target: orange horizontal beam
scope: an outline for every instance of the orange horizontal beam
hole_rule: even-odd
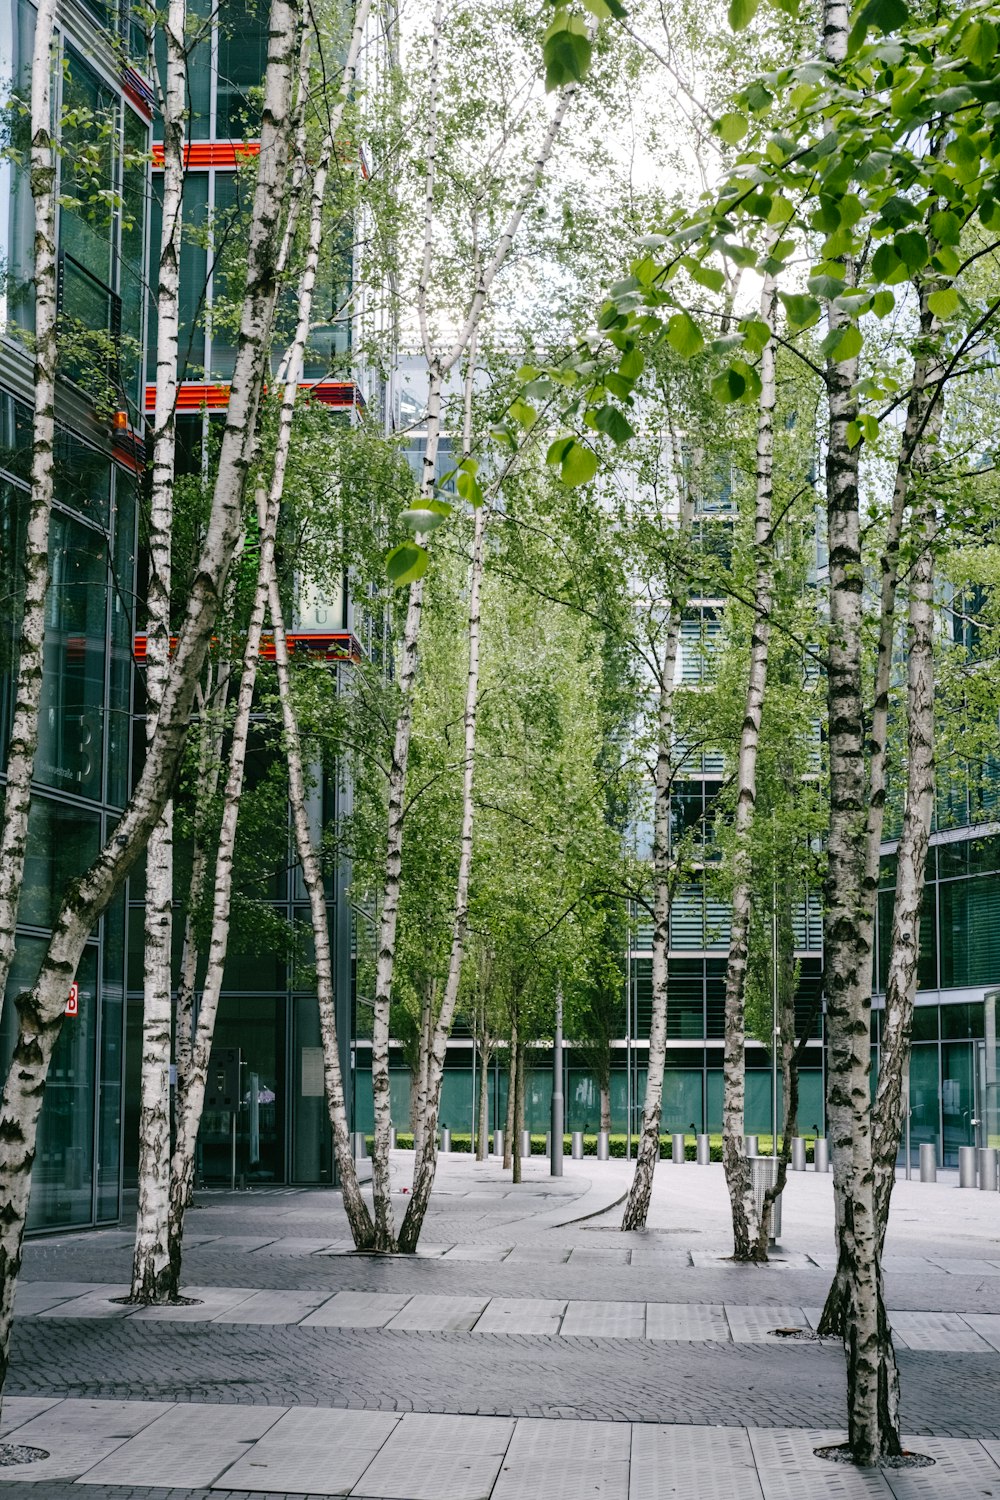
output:
[[[221,383],[213,384],[193,382],[183,382],[178,389],[176,411],[224,410],[229,402],[230,385]],[[306,392],[315,400],[332,407],[348,409],[365,404],[355,381],[300,382],[299,389]],[[145,407],[147,414],[155,411],[155,385],[149,384],[145,392]]]
[[[221,140],[192,142],[184,148],[184,161],[186,166],[194,168],[207,168],[214,167],[235,168],[241,160],[259,155],[260,143],[255,141],[245,142]],[[162,142],[152,145],[153,167],[162,168],[164,160],[164,146]]]
[[[364,658],[361,645],[351,632],[298,632],[289,632],[286,637],[290,655],[306,655],[323,658],[328,661],[344,661],[359,662]],[[138,633],[133,640],[133,659],[140,664],[146,662],[147,650],[147,635]],[[265,635],[261,638],[260,659],[266,661],[274,661],[276,654],[273,636]],[[177,637],[171,635],[170,642],[171,655],[176,650]],[[213,638],[211,644],[216,651],[220,644],[218,638]],[[234,646],[239,647],[240,643],[234,640]]]

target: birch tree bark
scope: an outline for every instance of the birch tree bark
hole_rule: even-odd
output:
[[[147,592],[146,715],[147,754],[153,742],[159,709],[170,668],[171,538],[179,348],[179,277],[183,219],[184,144],[187,83],[184,0],[170,0],[164,30],[166,62],[161,98],[163,125],[162,226],[158,265],[156,383],[149,519],[149,580]],[[139,1130],[138,1196],[130,1300],[141,1303],[159,1302],[169,1295],[168,1219],[170,1180],[170,1082],[172,995],[173,810],[169,799],[151,834],[146,853],[146,884],[144,918],[144,978]]]
[[[621,1230],[628,1231],[645,1227],[660,1148],[660,1124],[666,1052],[668,965],[672,879],[670,836],[670,800],[674,769],[674,699],[682,601],[676,581],[670,580],[670,600],[657,685],[657,754],[654,777],[652,868],[653,880],[653,923],[651,965],[652,996],[647,1079],[634,1173],[623,1215]],[[690,535],[694,506],[690,487],[682,482],[677,486],[678,508],[676,535],[681,543]]]
[[[40,0],[36,13],[30,101],[30,182],[34,212],[34,397],[32,437],[31,486],[24,551],[24,579],[13,717],[8,744],[0,848],[0,1012],[15,950],[17,916],[23,880],[34,761],[37,748],[43,671],[50,520],[54,487],[54,460],[57,296],[55,218],[56,151],[52,128],[51,78],[55,0]]]
[[[772,512],[773,462],[773,423],[776,398],[774,341],[770,338],[761,353],[756,456],[756,505],[754,534],[756,569],[754,607],[746,698],[737,765],[737,799],[734,818],[733,883],[730,942],[725,985],[725,1024],[723,1126],[723,1159],[731,1206],[735,1261],[767,1259],[767,1238],[761,1246],[750,1164],[744,1149],[745,1107],[745,994],[752,896],[750,839],[756,806],[758,745],[767,682],[768,656],[774,586]],[[766,275],[761,300],[761,319],[773,331],[777,297],[774,276]]]
[[[258,406],[278,285],[277,254],[282,208],[286,195],[295,55],[300,17],[297,0],[273,0],[261,127],[261,148],[247,251],[247,281],[231,395],[223,432],[211,513],[189,593],[184,619],[158,716],[156,734],[125,811],[95,862],[72,884],[64,897],[34,986],[17,998],[18,1032],[0,1106],[0,1382],[6,1377],[14,1302],[30,1193],[38,1124],[50,1060],[63,1023],[66,995],[90,932],[141,853],[169,797],[186,736],[190,711],[241,526],[246,477],[254,447]]]
[[[516,1019],[512,1022],[510,1040],[508,1046],[508,1064],[507,1068],[508,1088],[505,1112],[503,1166],[504,1170],[512,1169],[515,1120],[516,1070],[517,1050],[517,1024]]]
[[[514,1098],[512,1140],[512,1180],[516,1185],[522,1181],[522,1167],[521,1144],[525,1118],[525,1044],[519,1040],[514,1050],[515,1075],[514,1080]]]

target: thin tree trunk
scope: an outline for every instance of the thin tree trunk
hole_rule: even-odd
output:
[[[776,960],[783,970],[778,979],[777,1035],[771,1045],[780,1048],[783,1112],[781,1152],[777,1156],[778,1165],[775,1184],[765,1190],[757,1231],[757,1254],[752,1258],[759,1262],[767,1260],[772,1218],[775,1204],[785,1187],[793,1140],[798,1131],[799,1081],[799,1056],[807,1041],[812,1019],[800,1039],[796,1037],[795,998],[797,977],[794,956],[794,936],[788,932],[787,941],[782,942],[779,935],[779,955]],[[791,893],[786,891],[785,911],[790,909]]]
[[[600,1096],[600,1131],[605,1132],[611,1132],[611,1115],[610,1088],[608,1080],[600,1084],[599,1092]]]
[[[149,580],[147,593],[146,732],[147,753],[153,741],[160,705],[170,670],[172,496],[175,462],[175,420],[179,354],[179,278],[183,217],[184,145],[187,74],[184,0],[170,0],[164,32],[167,67],[161,95],[163,121],[162,226],[158,266],[156,384],[149,518]],[[152,1304],[168,1298],[170,1290],[168,1230],[170,1179],[170,1082],[172,999],[173,851],[173,803],[168,800],[147,845],[144,920],[144,979],[139,1129],[138,1196],[130,1301]]]
[[[486,506],[480,502],[475,514],[473,545],[469,568],[468,659],[464,722],[463,796],[459,862],[452,921],[451,947],[444,994],[428,1058],[428,1072],[421,1151],[415,1155],[413,1185],[400,1233],[400,1249],[408,1253],[416,1249],[435,1176],[437,1129],[446,1052],[459,993],[467,929],[473,849],[474,803],[473,799],[476,745],[480,655],[480,621],[486,513]],[[471,336],[464,391],[463,459],[471,455],[472,429],[472,400],[476,361],[476,330]]]
[[[752,898],[752,859],[750,843],[756,806],[758,745],[766,689],[773,589],[772,479],[773,469],[773,426],[776,398],[774,341],[770,338],[761,353],[756,456],[755,593],[747,688],[737,767],[737,800],[734,818],[733,889],[731,907],[731,933],[725,984],[723,1159],[731,1206],[735,1261],[767,1260],[767,1236],[762,1244],[749,1160],[744,1149],[745,1109],[745,994]],[[761,318],[773,332],[777,296],[774,276],[766,275],[761,298]]]
[[[52,42],[56,0],[41,0],[36,11],[30,110],[31,114],[30,181],[34,210],[34,389],[31,483],[24,553],[24,587],[18,645],[18,660],[13,719],[7,749],[2,829],[0,833],[0,1013],[15,949],[17,916],[23,882],[31,788],[38,737],[43,675],[50,519],[54,488],[54,461],[57,292],[55,226],[56,156],[51,124]]]
[[[521,1145],[525,1116],[525,1069],[526,1053],[524,1043],[519,1041],[515,1049],[515,1076],[513,1134],[512,1179],[515,1184],[522,1182],[522,1168]]]
[[[515,1120],[516,1071],[517,1051],[517,1025],[516,1020],[512,1023],[511,1036],[508,1046],[508,1064],[507,1068],[508,1086],[505,1115],[503,1166],[504,1170],[512,1169]]]
[[[480,1073],[478,1123],[478,1138],[476,1144],[476,1159],[483,1162],[488,1154],[489,1112],[489,1075],[488,1071],[493,1049],[491,1045],[484,1044],[480,1050],[481,1069]]]
[[[660,1155],[660,1127],[663,1081],[666,1056],[668,959],[672,884],[670,836],[670,801],[673,776],[674,698],[682,600],[674,594],[671,598],[658,685],[657,734],[657,758],[655,767],[652,863],[653,869],[653,927],[651,960],[652,1000],[646,1089],[635,1166],[621,1225],[623,1232],[646,1227],[656,1165]],[[677,536],[684,540],[690,533],[694,505],[689,486],[680,484]]]
[[[169,797],[186,736],[190,712],[241,525],[246,478],[255,439],[259,398],[278,285],[275,257],[278,223],[286,194],[294,69],[299,10],[287,0],[273,0],[261,127],[261,148],[247,252],[247,281],[236,360],[209,523],[191,585],[178,645],[158,716],[156,735],[125,811],[94,864],[71,885],[59,909],[35,985],[17,999],[19,1026],[0,1108],[0,1379],[5,1379],[15,1295],[31,1188],[31,1173],[48,1068],[63,1022],[67,989],[74,976],[90,932],[138,858]]]
[[[433,1022],[436,987],[436,980],[431,976],[426,976],[421,1006],[417,1080],[416,1121],[414,1131],[414,1152],[416,1160],[422,1150],[425,1130],[429,1059]]]

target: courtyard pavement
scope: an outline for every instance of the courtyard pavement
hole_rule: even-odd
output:
[[[631,1170],[626,1162],[566,1161],[564,1178],[552,1179],[541,1157],[524,1163],[526,1182],[515,1188],[496,1162],[444,1156],[417,1257],[354,1255],[337,1192],[262,1188],[243,1194],[202,1192],[188,1220],[184,1290],[194,1303],[169,1309],[133,1309],[112,1300],[127,1289],[132,1237],[127,1228],[35,1239],[26,1247],[3,1416],[3,1435],[50,1453],[41,1464],[0,1468],[1,1500],[262,1500],[266,1497],[350,1495],[375,1500],[785,1500],[1000,1496],[1000,1194],[959,1189],[952,1173],[933,1184],[897,1183],[886,1259],[887,1295],[899,1353],[906,1439],[938,1462],[930,1469],[863,1474],[814,1456],[816,1446],[842,1440],[844,1419],[844,1353],[836,1341],[783,1337],[774,1330],[814,1327],[833,1267],[831,1178],[811,1172],[789,1176],[781,1241],[767,1267],[737,1267],[729,1261],[728,1203],[721,1166],[660,1163],[647,1230],[624,1235],[617,1228]],[[412,1156],[393,1156],[399,1218]]]

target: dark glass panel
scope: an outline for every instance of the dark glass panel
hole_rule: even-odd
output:
[[[936,1041],[938,1037],[938,1007],[933,1005],[915,1007],[913,1015],[912,1037],[915,1042]]]
[[[965,880],[943,882],[940,886],[941,926],[941,983],[943,988],[963,988],[993,983],[1000,972],[1000,875],[988,875]]]
[[[703,1037],[704,1017],[704,968],[702,960],[670,960],[668,974],[667,1035],[671,1038],[699,1038]]]
[[[118,897],[105,915],[102,983],[98,1115],[97,1198],[96,1215],[99,1220],[117,1220],[119,1213],[119,1182],[121,1166],[121,1150],[124,1020],[125,916],[124,897]]]
[[[984,1034],[984,1006],[982,1002],[941,1005],[941,1022],[942,1038],[947,1039],[983,1038]]]
[[[29,817],[26,855],[19,918],[26,925],[51,927],[67,884],[86,870],[100,851],[100,819],[97,813],[36,796],[32,802]]]
[[[4,104],[0,118],[0,236],[0,322],[28,331],[34,328],[34,303],[32,281],[34,262],[34,211],[27,165],[30,129],[28,105],[31,89],[31,70],[35,22],[35,8],[24,0],[2,0],[0,7],[0,77],[4,82]]]
[[[223,11],[219,26],[218,47],[218,76],[216,100],[216,135],[218,139],[255,140],[259,137],[260,117],[260,90],[266,66],[269,10],[266,0],[229,0]]]

